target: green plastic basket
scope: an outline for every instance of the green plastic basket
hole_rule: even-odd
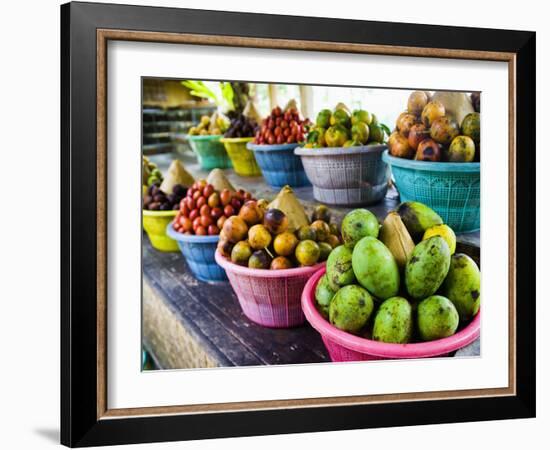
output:
[[[233,167],[231,161],[225,149],[225,146],[220,141],[221,135],[186,135],[192,149],[197,156],[202,169],[209,170],[216,168],[224,169]]]
[[[446,224],[450,226],[456,232],[468,232],[480,230],[480,163],[451,163],[418,161],[392,157],[386,150],[381,158],[390,165],[395,183],[400,195],[401,201],[416,201],[426,204],[437,212]]]

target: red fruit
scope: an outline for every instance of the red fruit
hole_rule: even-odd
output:
[[[276,140],[275,136],[272,134],[267,138],[267,142],[270,146],[271,145],[275,144]]]
[[[218,220],[223,214],[223,210],[219,207],[214,207],[213,209],[212,207],[210,214],[213,219]]]
[[[272,114],[276,116],[280,116],[282,113],[282,109],[278,106],[277,105],[274,109],[273,107]]]
[[[220,195],[221,204],[224,206],[230,203],[232,196],[232,192],[227,189],[223,189]]]
[[[277,137],[281,135],[282,133],[282,128],[279,126],[277,126],[274,131],[273,133],[275,137]]]
[[[201,196],[196,200],[196,207],[199,209],[206,205],[207,201],[205,197]]]
[[[206,180],[204,179],[202,179],[197,181],[197,188],[202,191],[207,184]]]
[[[229,205],[226,205],[224,208],[224,215],[227,217],[233,216],[235,214],[235,210],[234,210],[233,206]]]
[[[291,135],[287,137],[287,142],[288,144],[295,143],[296,141],[296,139],[294,135]]]
[[[219,229],[215,224],[214,226],[213,224],[208,227],[208,234],[211,235],[218,235],[219,233]]]
[[[206,204],[205,204],[201,206],[200,211],[200,215],[203,216],[210,216],[211,208]]]
[[[287,120],[283,120],[282,119],[281,124],[281,125],[280,125],[283,130],[288,128],[289,126],[289,124]],[[286,115],[285,114],[285,119],[286,119]]]
[[[263,124],[260,131],[263,136],[268,130],[268,128],[267,124]]]
[[[189,215],[189,219],[192,221],[194,221],[198,216],[199,218],[199,210],[195,209],[194,209],[190,211]]]
[[[268,122],[267,126],[269,130],[273,130],[275,127],[275,122],[274,120],[270,118]]]
[[[285,136],[281,134],[277,136],[276,141],[277,144],[283,144],[285,141]]]
[[[180,211],[183,216],[188,217],[189,217],[190,210],[189,209],[186,204],[185,204],[182,199],[182,202],[180,202]]]
[[[205,227],[209,227],[208,226],[213,224],[214,222],[210,215],[202,215],[200,218],[200,224]]]
[[[194,199],[190,197],[187,197],[185,200],[187,206],[190,211],[194,210],[196,207],[196,203]]]
[[[189,187],[186,194],[188,197],[192,197],[192,196],[194,192],[194,191],[193,187]]]
[[[196,202],[198,198],[201,197],[201,192],[200,190],[196,190],[193,194],[193,197],[192,197]]]
[[[249,200],[252,199],[252,194],[249,192],[245,192],[244,197],[245,200]]]
[[[199,216],[194,219],[192,223],[193,231],[194,229],[196,233],[196,231],[199,226],[201,226],[201,217]]]
[[[193,228],[193,224],[192,221],[188,218],[184,217],[183,220],[180,220],[181,227],[185,233],[185,231],[189,231]]]
[[[275,123],[276,127],[280,126],[282,119],[281,117],[277,117],[275,120]]]
[[[214,191],[214,187],[211,185],[207,185],[203,190],[203,192],[202,193],[205,198],[209,198],[209,197]]]
[[[196,235],[200,235],[202,236],[207,235],[207,230],[204,226],[200,226],[195,229],[195,233]]]
[[[290,136],[291,132],[290,129],[286,128],[288,129],[285,129],[283,132],[283,136],[284,134],[285,138],[289,136]]]
[[[286,111],[284,114],[284,118],[287,122],[291,120],[292,120],[292,113],[291,115],[290,111]]]
[[[242,200],[236,197],[234,198],[233,198],[231,202],[231,206],[234,208],[235,212],[238,212],[242,204]]]

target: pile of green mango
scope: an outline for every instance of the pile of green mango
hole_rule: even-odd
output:
[[[453,335],[461,325],[467,324],[478,312],[480,305],[480,271],[475,261],[465,254],[455,253],[456,237],[451,228],[444,224],[440,216],[424,204],[417,202],[403,202],[381,224],[373,213],[366,209],[356,209],[347,214],[342,221],[341,231],[344,244],[335,248],[328,257],[325,274],[320,278],[315,291],[316,308],[333,325],[341,330],[378,341],[399,344],[440,339]]]
[[[344,103],[339,103],[333,110],[327,109],[321,110],[318,114],[314,125],[309,131],[304,148],[342,147],[347,147],[376,144],[384,143],[390,131],[384,124],[380,124],[374,114],[362,109],[358,109],[351,112]]]

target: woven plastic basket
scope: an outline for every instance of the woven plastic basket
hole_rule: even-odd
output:
[[[296,148],[293,152],[301,157],[305,171],[313,187],[314,198],[320,202],[332,205],[354,206],[374,204],[383,199],[387,191],[390,173],[387,164],[381,160],[381,154],[387,148],[384,144],[343,148]]]
[[[311,326],[319,332],[332,361],[339,362],[391,359],[427,358],[447,355],[474,342],[480,336],[480,312],[476,315],[470,323],[452,336],[442,339],[427,342],[403,344],[395,344],[379,342],[357,336],[338,329],[329,323],[316,309],[314,297],[318,281],[325,272],[323,267],[311,277],[304,288],[302,299],[302,307],[305,315]]]
[[[215,258],[216,247],[219,240],[219,236],[208,236],[186,235],[175,231],[171,222],[166,229],[167,234],[175,240],[189,267],[194,276],[201,281],[210,282],[216,282],[227,281],[225,270],[216,263]]]
[[[222,138],[221,141],[225,146],[227,152],[232,162],[232,164],[236,173],[241,176],[260,176],[261,172],[254,155],[254,153],[247,148],[247,144],[253,140],[253,138]]]
[[[417,161],[393,157],[385,151],[383,158],[390,166],[398,190],[402,201],[416,201],[426,204],[437,212],[443,220],[447,224],[457,232],[466,232],[479,230],[480,226],[480,163],[450,163]]]
[[[224,144],[220,142],[221,135],[187,135],[187,138],[200,163],[202,169],[209,170],[216,168],[224,169],[233,167],[231,161],[225,149]]]
[[[311,185],[307,177],[300,157],[294,154],[294,150],[298,144],[264,145],[258,145],[249,143],[248,148],[253,150],[264,177],[269,185],[275,189],[279,189],[286,185],[293,187],[302,187]]]
[[[280,270],[272,270],[252,269],[235,264],[216,251],[216,262],[225,269],[230,282],[236,294],[244,314],[252,321],[266,327],[275,328],[288,328],[301,325],[305,321],[301,306],[301,297],[304,286],[313,273],[323,267],[325,263],[318,264],[314,266]]]
[[[177,213],[175,210],[167,211],[160,211],[142,210],[143,223],[143,227],[147,234],[153,247],[158,250],[168,252],[174,252],[178,250],[178,246],[176,242],[167,235],[166,230],[167,225],[173,220]]]

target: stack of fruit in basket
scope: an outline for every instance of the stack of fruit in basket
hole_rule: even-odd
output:
[[[340,245],[340,239],[336,225],[330,222],[330,212],[324,205],[318,206],[313,214],[311,225],[302,206],[291,191],[288,186],[283,188],[275,200],[269,204],[265,200],[249,201],[244,204],[238,215],[225,220],[218,247],[218,251],[233,262],[250,268],[279,270],[303,266],[311,266],[326,260],[334,247]]]
[[[305,148],[342,147],[348,147],[382,143],[385,141],[385,133],[390,133],[386,126],[379,123],[375,115],[363,109],[354,110],[352,114],[349,109],[343,103],[339,103],[332,111],[329,109],[323,109],[318,113],[314,127],[310,129]]]
[[[300,143],[304,141],[309,123],[309,119],[302,120],[299,113],[295,106],[292,103],[288,108],[283,111],[279,106],[273,108],[270,115],[262,120],[260,129],[256,131],[254,144],[261,145],[275,145]]]
[[[409,96],[407,111],[400,114],[396,121],[396,129],[390,136],[388,140],[389,151],[392,156],[423,161],[471,162],[480,160],[480,127],[479,94],[475,93],[470,96],[464,93],[454,92],[438,92],[431,96],[425,91],[415,91]]]
[[[243,190],[233,191],[228,188],[218,191],[210,184],[206,180],[202,179],[195,182],[192,186],[187,189],[185,196],[179,204],[179,210],[173,224],[175,231],[189,235],[218,235],[223,226],[225,221],[232,216],[238,214],[242,207],[247,201],[252,200],[252,194]]]
[[[252,119],[246,116],[242,113],[235,113],[230,115],[231,119],[229,127],[225,133],[223,137],[230,138],[235,138],[254,137],[258,127],[257,123]]]
[[[224,115],[215,111],[210,117],[206,115],[202,116],[198,125],[190,128],[188,134],[193,136],[200,135],[221,135],[225,133],[229,126],[229,119]]]
[[[344,245],[335,248],[328,258],[326,271],[317,284],[315,295],[317,310],[334,326],[344,331],[381,342],[402,344],[417,341],[429,341],[448,337],[456,332],[460,323],[465,324],[477,314],[480,304],[480,272],[476,263],[466,254],[455,254],[456,240],[454,233],[433,210],[418,202],[405,202],[387,215],[381,227],[376,216],[366,209],[357,209],[347,214],[342,223],[342,234]]]
[[[180,202],[185,195],[188,186],[194,183],[194,179],[187,171],[183,165],[179,160],[173,160],[163,180],[162,175],[156,166],[149,178],[153,177],[157,178],[145,190],[143,197],[143,209],[154,211],[161,211],[178,210]],[[156,170],[160,175],[156,175]]]

